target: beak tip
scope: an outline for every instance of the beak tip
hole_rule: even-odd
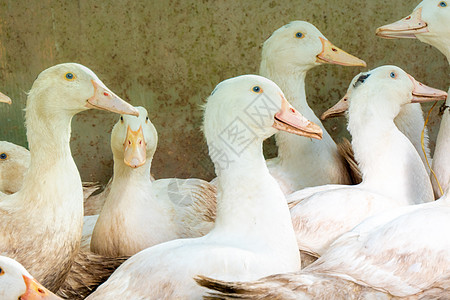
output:
[[[134,107],[132,107],[130,114],[131,115],[138,117],[139,117],[139,111]]]

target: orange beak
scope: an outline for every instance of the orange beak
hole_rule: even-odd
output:
[[[90,108],[94,108],[113,112],[121,114],[127,114],[136,116],[140,116],[138,110],[128,103],[123,100],[112,92],[102,84],[92,79],[92,83],[94,87],[94,95],[87,100],[86,107]]]
[[[1,93],[0,94],[0,102],[11,104],[12,103],[11,99],[7,96]]]
[[[421,103],[426,102],[443,100],[447,99],[447,92],[427,86],[415,80],[412,76],[408,74],[408,76],[411,80],[413,82],[414,88],[412,93],[413,97],[411,102],[416,103]]]
[[[26,293],[19,297],[22,300],[62,300],[62,299],[51,292],[44,287],[38,282],[34,279],[32,279],[24,275],[22,275],[25,283],[26,285]]]
[[[322,139],[322,130],[319,126],[303,117],[297,110],[290,105],[283,95],[280,95],[282,99],[282,103],[281,110],[275,114],[273,127],[280,130],[307,137],[318,139]]]
[[[348,95],[346,94],[343,98],[332,107],[330,108],[321,115],[321,119],[324,120],[328,118],[331,118],[341,116],[348,110],[349,106],[348,99]]]
[[[346,66],[359,66],[366,67],[366,62],[350,54],[335,46],[329,41],[321,37],[320,38],[322,45],[322,52],[316,56],[316,62],[320,63],[324,63],[335,64]]]
[[[146,160],[146,143],[144,138],[142,126],[136,131],[131,130],[130,126],[128,126],[126,139],[124,145],[124,163],[132,168],[137,168],[145,164]]]
[[[419,8],[410,15],[403,19],[393,23],[377,28],[376,35],[380,37],[389,39],[400,38],[416,38],[416,34],[429,32],[427,23],[423,21],[421,16],[422,12],[422,8]]]

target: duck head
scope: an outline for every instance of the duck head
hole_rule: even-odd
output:
[[[51,67],[41,72],[33,84],[30,94],[43,95],[37,98],[58,99],[58,101],[45,101],[45,108],[41,109],[47,111],[66,110],[74,114],[92,108],[104,110],[125,114],[138,115],[138,111],[134,107],[123,100],[106,87],[100,79],[89,69],[82,65],[74,63],[66,63]],[[42,100],[40,104],[35,103],[34,105],[43,105]]]
[[[145,164],[148,159],[150,162],[156,150],[158,138],[156,129],[150,120],[146,109],[142,107],[135,107],[139,112],[139,116],[122,115],[117,123],[114,125],[111,136],[111,145],[114,157],[122,159],[126,165],[132,168],[137,168]]]
[[[0,102],[11,104],[12,102],[10,98],[4,94],[0,92]]]
[[[371,95],[377,94],[381,99],[385,99],[381,105],[386,108],[392,106],[396,116],[401,105],[412,103],[419,103],[443,100],[447,99],[447,92],[429,87],[417,81],[410,75],[397,66],[382,66],[368,72],[361,73],[354,77],[345,96],[334,106],[328,110],[322,115],[322,119],[341,114],[348,110],[353,100],[358,98],[358,102],[367,101],[371,101]]]
[[[29,167],[30,163],[30,152],[23,147],[6,141],[0,141],[0,191],[4,192],[9,194],[17,192],[22,186],[25,174]]]
[[[450,1],[446,0],[424,0],[418,5],[410,15],[396,22],[377,28],[376,35],[385,38],[416,38],[423,42],[427,43],[434,46],[448,56],[449,52],[450,36]]]
[[[24,300],[45,300],[43,299],[52,300],[62,299],[55,295],[48,290],[36,281],[21,264],[14,260],[4,256],[0,256],[0,298],[4,300],[15,300],[19,299]]]
[[[214,90],[207,100],[204,116],[204,131],[209,146],[211,141],[220,141],[228,147],[238,155],[245,150],[245,146],[253,141],[261,142],[274,134],[279,130],[286,131],[295,134],[318,139],[322,138],[322,131],[320,127],[305,118],[294,108],[289,104],[280,88],[272,81],[261,76],[253,75],[244,75],[222,81]]]
[[[267,69],[280,67],[286,69],[297,69],[306,71],[318,65],[326,63],[331,64],[337,64],[347,66],[367,66],[364,61],[342,50],[335,46],[313,25],[304,21],[293,21],[275,31],[264,43],[262,53],[262,59],[260,71],[262,75],[266,76]]]

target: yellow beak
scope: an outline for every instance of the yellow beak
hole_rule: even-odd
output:
[[[12,103],[11,99],[7,96],[1,93],[0,94],[0,102],[11,104]]]
[[[26,293],[19,297],[22,300],[62,300],[62,299],[51,292],[34,279],[28,277],[24,275],[22,275],[26,286]]]
[[[124,145],[124,163],[132,168],[137,168],[145,164],[146,160],[146,145],[144,137],[143,132],[142,126],[141,125],[137,131],[132,131],[129,125],[127,129],[127,134]]]
[[[362,60],[346,52],[335,46],[329,41],[321,37],[320,38],[322,45],[322,52],[316,56],[316,62],[320,63],[324,63],[335,64],[346,66],[359,66],[366,67],[367,64]]]

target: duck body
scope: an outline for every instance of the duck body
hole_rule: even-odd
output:
[[[390,221],[371,230],[363,230],[357,229],[344,235],[336,241],[326,253],[314,263],[306,268],[305,272],[321,273],[330,274],[401,297],[411,296],[428,289],[450,273],[450,241],[447,230],[436,230],[436,228],[449,228],[450,208],[445,200],[438,204],[432,203],[423,204],[421,208],[402,214]]]
[[[114,156],[114,173],[104,205],[93,229],[90,249],[96,253],[109,256],[130,256],[144,249],[163,242],[185,237],[199,237],[209,232],[213,225],[215,208],[215,190],[208,182],[198,179],[180,179],[174,178],[152,181],[150,173],[151,163],[157,144],[157,133],[147,116],[147,112],[143,107],[139,107],[140,117],[128,116],[122,116],[114,127],[112,132],[111,145]],[[94,220],[96,216],[88,216]]]
[[[165,203],[157,200],[149,178],[150,174],[146,168],[141,168],[144,170],[132,170],[133,176],[128,175],[126,184],[114,182],[119,180],[120,175],[115,175],[112,183],[111,190],[99,216],[93,232],[93,236],[91,242],[91,248],[93,252],[113,256],[128,255],[132,255],[150,246],[163,242],[178,238],[176,225],[170,216],[174,216],[174,209],[169,203]],[[127,199],[133,200],[131,204]]]
[[[217,215],[214,227],[207,235],[198,238],[174,240],[148,248],[136,254],[126,262],[102,285],[88,299],[103,299],[111,296],[134,299],[201,299],[204,289],[196,285],[192,278],[197,274],[213,274],[220,278],[250,280],[264,274],[270,274],[300,269],[300,258],[285,197],[275,179],[270,176],[262,152],[262,141],[275,133],[277,129],[287,130],[299,134],[320,137],[320,128],[303,118],[285,99],[280,89],[271,81],[260,76],[245,75],[227,80],[219,84],[208,99],[205,111],[204,131],[217,176]],[[264,117],[256,121],[249,117],[249,108],[257,95],[264,95],[256,99],[269,105],[268,100],[274,105]],[[225,130],[230,124],[237,129],[243,129],[241,138],[236,139]],[[217,149],[222,150],[227,160],[214,154]],[[243,148],[242,141],[247,141]]]

